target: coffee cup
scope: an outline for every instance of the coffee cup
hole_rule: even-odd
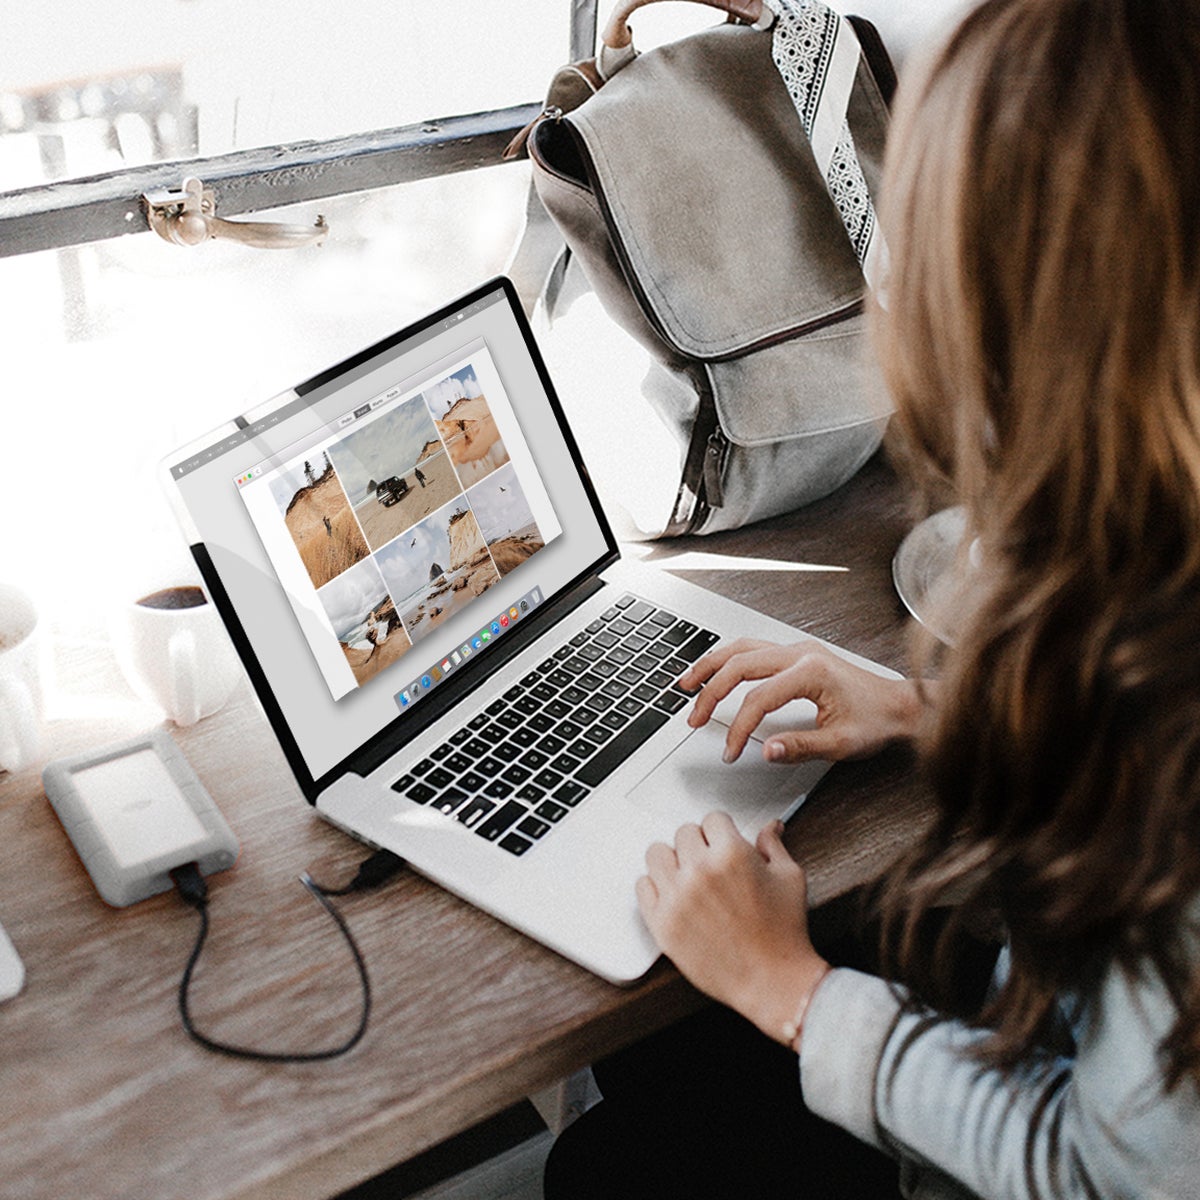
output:
[[[115,613],[111,628],[114,653],[128,683],[141,698],[155,704],[176,724],[187,727],[222,708],[240,679],[241,667],[219,616],[201,588],[192,582],[159,581],[136,591],[136,599],[122,604]]]
[[[39,749],[42,700],[37,641],[38,617],[36,608],[28,596],[18,588],[0,583],[0,770],[17,771],[33,761]]]

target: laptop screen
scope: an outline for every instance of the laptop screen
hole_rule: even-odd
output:
[[[199,560],[300,781],[310,790],[385,732],[399,744],[465,691],[539,625],[553,599],[615,556],[615,546],[509,282],[498,280],[318,376],[173,455],[166,464],[174,498]]]

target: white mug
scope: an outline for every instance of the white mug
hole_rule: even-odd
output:
[[[129,685],[142,698],[156,704],[176,725],[190,726],[224,706],[241,676],[241,667],[220,617],[200,587],[190,582],[161,583],[139,591],[135,600],[124,603],[116,610],[111,625],[113,649]]]
[[[10,585],[0,584],[0,770],[16,771],[30,763],[37,756],[40,740],[42,695],[37,646],[38,615],[33,603],[25,593]]]

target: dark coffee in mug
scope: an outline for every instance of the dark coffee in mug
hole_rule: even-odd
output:
[[[206,603],[206,597],[201,589],[193,585],[187,585],[161,589],[139,599],[136,603],[142,606],[155,609],[175,610],[196,607]]]

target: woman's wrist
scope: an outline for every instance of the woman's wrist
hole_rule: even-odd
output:
[[[805,1018],[817,989],[832,967],[828,962],[814,953],[776,973],[773,979],[761,983],[754,990],[752,1000],[741,1010],[761,1031],[774,1040],[799,1052]]]

